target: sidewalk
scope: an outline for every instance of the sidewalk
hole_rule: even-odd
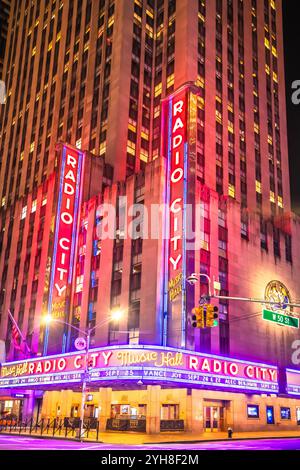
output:
[[[156,435],[151,435],[136,433],[122,433],[122,436],[120,440],[120,433],[110,432],[108,433],[100,433],[100,440],[104,443],[118,444],[121,440],[123,444],[136,444],[134,445],[143,444],[152,444],[177,443],[209,441],[224,440],[228,440],[227,433],[225,432],[203,433],[198,434],[196,433],[185,433],[179,432],[167,433],[163,433]],[[300,430],[298,431],[263,432],[246,432],[234,433],[232,440],[253,439],[280,438],[300,438]]]
[[[144,433],[128,432],[117,432],[111,431],[109,432],[103,432],[99,434],[99,440],[96,441],[96,437],[92,431],[88,439],[83,439],[87,442],[96,442],[107,444],[141,445],[145,444],[150,446],[156,444],[189,443],[229,440],[226,432],[200,433],[182,432],[164,433],[153,435],[149,435]],[[298,431],[257,432],[238,432],[233,434],[232,440],[259,439],[293,438],[300,438],[300,430]],[[49,433],[42,436],[38,433],[32,432],[32,434],[15,432],[9,433],[2,430],[1,434],[24,436],[28,437],[48,439],[61,439],[76,440],[75,438],[56,435],[54,437]]]

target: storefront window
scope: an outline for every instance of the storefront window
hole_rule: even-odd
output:
[[[5,401],[4,412],[11,412],[13,407],[13,401]]]
[[[71,417],[74,418],[78,417],[78,415],[79,405],[73,405],[71,409]]]
[[[274,424],[274,407],[272,406],[267,406],[266,408],[267,424]]]
[[[290,408],[285,407],[281,407],[280,409],[281,419],[286,420],[290,420],[291,418],[291,413]]]
[[[144,404],[140,404],[138,407],[138,418],[140,419],[144,419],[142,418],[146,419],[146,405]],[[300,407],[299,410],[300,412]]]
[[[124,415],[126,416],[130,416],[130,405],[121,405],[120,409],[120,413],[123,417]]]
[[[163,404],[161,410],[161,420],[178,420],[179,418],[179,404],[174,404],[170,405],[166,404]]]
[[[257,405],[247,405],[247,414],[248,418],[259,418],[259,406]]]
[[[116,405],[111,405],[111,418],[116,419],[138,419],[145,418],[146,416],[146,405],[142,404],[137,406],[126,405],[114,404]]]
[[[300,425],[300,407],[297,407],[296,409],[296,413],[297,425]]]

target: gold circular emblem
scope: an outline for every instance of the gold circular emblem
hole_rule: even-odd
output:
[[[285,311],[292,311],[291,307],[288,308],[288,303],[291,303],[291,297],[289,292],[285,285],[281,282],[277,280],[272,280],[274,281],[269,282],[265,290],[265,300],[277,303],[275,304],[268,304],[267,307],[271,310],[276,311],[280,310]]]

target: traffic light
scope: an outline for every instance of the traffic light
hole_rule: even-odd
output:
[[[210,304],[206,306],[206,327],[210,327],[210,328],[218,325],[218,307]]]
[[[204,328],[204,311],[203,307],[199,306],[201,307],[195,307],[192,311],[192,315],[191,320],[192,318],[192,324],[193,328]]]
[[[94,360],[92,359],[88,359],[87,368],[89,370],[91,370],[94,366]]]

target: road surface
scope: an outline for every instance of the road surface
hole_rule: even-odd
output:
[[[137,446],[117,444],[111,444],[86,442],[82,443],[72,441],[68,441],[56,439],[40,439],[27,437],[6,435],[0,435],[0,450],[79,450],[145,450],[151,452],[151,450],[164,451],[164,450],[177,451],[194,450],[198,451],[205,450],[273,450],[300,450],[300,438],[278,439],[268,439],[232,441],[212,442],[186,443],[137,445]]]

